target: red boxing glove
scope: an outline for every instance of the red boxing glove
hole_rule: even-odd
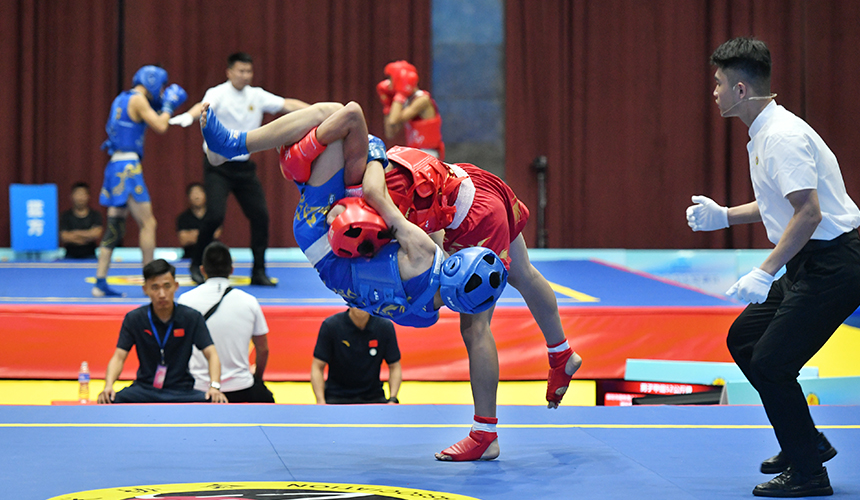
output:
[[[383,105],[383,113],[388,114],[390,110],[392,99],[394,95],[394,91],[388,78],[379,82],[376,87],[377,94],[378,94],[380,101]]]
[[[277,148],[279,156],[279,162],[282,175],[287,179],[302,183],[307,182],[311,173],[311,166],[313,162],[327,147],[321,144],[316,137],[316,126],[307,135],[297,142],[289,147],[284,145]]]
[[[417,89],[417,85],[419,80],[417,72],[409,68],[401,68],[396,76],[392,78],[392,85],[396,94],[402,94],[407,97],[411,96]]]

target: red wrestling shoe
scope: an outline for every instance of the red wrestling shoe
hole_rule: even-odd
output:
[[[548,408],[557,408],[568,388],[573,374],[581,363],[581,359],[576,355],[568,345],[566,349],[556,352],[552,352],[553,349],[567,345],[567,340],[555,346],[549,346],[550,352],[548,353],[549,359],[550,369],[548,373],[546,399],[548,402]],[[576,356],[575,361],[577,358],[576,368],[572,374],[567,374],[566,369],[567,363],[571,356]]]
[[[435,455],[438,461],[461,461],[492,460],[498,457],[500,453],[495,425],[499,420],[496,418],[474,416],[475,422],[468,436],[450,447]]]

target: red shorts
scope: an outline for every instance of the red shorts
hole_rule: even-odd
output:
[[[511,188],[498,177],[471,164],[456,164],[468,173],[475,187],[475,197],[466,217],[457,229],[447,229],[445,233],[444,248],[449,254],[468,247],[479,246],[490,248],[501,258],[507,268],[510,267],[509,245],[523,230],[529,217],[528,208],[518,200]]]

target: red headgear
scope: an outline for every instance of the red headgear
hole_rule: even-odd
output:
[[[384,72],[387,76],[392,77],[402,69],[405,69],[417,73],[416,68],[412,64],[405,60],[399,60],[387,64],[385,67]]]
[[[369,257],[377,253],[381,247],[391,241],[386,223],[378,213],[361,198],[357,197],[346,197],[334,203],[345,207],[344,211],[336,217],[329,228],[328,237],[331,248],[337,256],[347,258],[363,256]]]
[[[386,75],[390,77],[393,89],[397,92],[410,97],[416,91],[418,82],[418,74],[416,68],[411,64],[404,60],[400,60],[389,63],[386,67],[384,71]]]

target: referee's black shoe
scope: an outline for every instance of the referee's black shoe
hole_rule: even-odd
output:
[[[783,473],[768,482],[757,485],[753,491],[754,496],[777,497],[794,497],[825,496],[834,495],[825,466],[821,468],[819,472],[811,474],[803,474],[789,466]]]
[[[788,459],[780,453],[761,462],[761,472],[765,474],[777,474],[786,470],[790,464]],[[823,434],[819,432],[817,437],[816,444],[822,464],[823,463],[833,458],[838,452],[832,446]]]
[[[266,274],[264,269],[256,269],[252,271],[251,278],[251,285],[267,286],[271,287],[275,287],[276,283],[271,280]]]

